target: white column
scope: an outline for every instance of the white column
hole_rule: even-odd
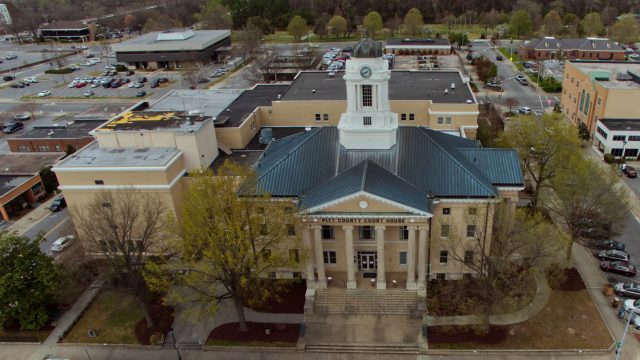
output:
[[[314,285],[315,279],[313,259],[310,255],[306,258],[305,270],[306,268],[307,283],[307,287],[311,287]],[[311,254],[312,247],[311,240],[310,228],[305,225],[302,232],[303,238],[303,245],[306,251],[307,251]]]
[[[426,274],[427,242],[428,226],[419,226],[418,261],[418,284],[419,294],[426,296]]]
[[[408,232],[407,255],[406,261],[407,263],[407,289],[412,290],[416,290],[415,273],[415,251],[416,243],[415,245],[416,235],[417,226],[407,226]]]
[[[353,236],[353,226],[342,226],[345,233],[345,252],[347,267],[347,289],[357,289],[357,284],[355,278],[354,259]]]
[[[323,254],[323,248],[322,239],[321,226],[313,226],[314,234],[316,266],[317,273],[318,279],[317,277],[316,288],[322,289],[327,287],[327,282],[325,272]]]
[[[377,286],[377,289],[386,289],[385,267],[385,263],[384,234],[385,226],[375,226],[376,233],[377,251],[377,278],[376,282]]]

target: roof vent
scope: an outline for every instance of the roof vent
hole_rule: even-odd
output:
[[[282,95],[280,94],[278,94],[277,97],[278,100],[281,99]]]
[[[312,89],[312,93],[315,94],[316,93],[316,89]]]
[[[444,92],[444,94],[448,94],[448,89],[445,89]]]
[[[54,135],[55,132],[52,130],[48,132],[47,136],[50,137],[53,135]]]
[[[305,132],[311,131],[311,127],[305,127]]]
[[[467,100],[466,101],[467,104],[471,104],[474,102],[470,99],[469,99]]]

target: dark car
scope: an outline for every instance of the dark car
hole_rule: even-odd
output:
[[[629,297],[633,298],[640,299],[640,284],[630,283],[617,283],[614,287],[615,293],[620,296]]]
[[[496,58],[497,61],[503,61],[503,57],[501,55],[497,55]]]
[[[24,88],[26,86],[25,83],[20,82],[16,82],[10,85],[11,88]]]
[[[15,76],[9,75],[7,75],[3,77],[3,80],[6,81],[10,81],[15,80]]]
[[[159,85],[159,83],[157,82],[152,82],[150,85],[151,88],[157,88]]]
[[[601,270],[608,272],[618,273],[624,275],[632,277],[636,275],[636,268],[631,264],[627,262],[623,261],[603,261],[600,265]]]
[[[598,258],[602,260],[615,261],[628,261],[630,260],[630,256],[626,251],[616,250],[603,250],[598,253]]]
[[[52,203],[50,207],[50,210],[54,212],[60,211],[66,207],[66,201],[63,195],[56,197],[55,199]]]
[[[634,167],[627,165],[622,170],[625,175],[630,178],[635,178],[637,177],[637,173]]]
[[[147,82],[147,78],[145,77],[139,77],[136,81],[140,83],[144,83]]]
[[[169,81],[168,78],[164,77],[160,77],[159,79],[158,77],[158,82],[161,83],[167,83]]]
[[[146,91],[142,90],[144,91],[141,91],[137,92],[136,97],[143,97],[147,95]]]
[[[126,72],[126,76],[130,76],[135,74],[135,72],[131,70],[129,70]]]
[[[16,122],[14,123],[5,123],[3,128],[3,132],[6,134],[10,134],[15,132],[18,131],[24,127],[24,125],[20,122]]]
[[[596,247],[597,249],[606,250],[620,250],[624,251],[626,247],[625,248],[625,244],[615,240],[605,240],[600,242],[596,243]]]

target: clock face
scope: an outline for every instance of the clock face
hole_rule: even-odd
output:
[[[372,69],[371,68],[367,66],[362,66],[360,70],[360,74],[363,78],[367,78],[371,77],[372,73]]]

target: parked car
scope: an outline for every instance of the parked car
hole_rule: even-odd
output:
[[[95,92],[92,90],[88,90],[86,91],[85,91],[83,95],[85,96],[83,97],[91,97],[95,95]]]
[[[112,65],[106,65],[105,68],[107,70],[115,70],[116,68],[116,66]]]
[[[630,299],[624,301],[623,306],[626,312],[632,311],[636,314],[640,314],[640,300],[636,300]]]
[[[34,76],[30,77],[25,78],[23,82],[28,83],[38,83],[38,78]]]
[[[147,95],[146,91],[142,90],[143,91],[139,91],[136,95],[136,97],[143,97]]]
[[[144,83],[147,82],[147,78],[145,77],[138,77],[136,81],[140,83]]]
[[[20,122],[9,122],[4,124],[3,128],[3,132],[6,134],[11,134],[18,131],[24,127],[24,125]]]
[[[503,61],[503,57],[501,55],[497,55],[496,58],[497,61]]]
[[[126,72],[126,76],[130,76],[135,74],[135,72],[131,70],[129,70]]]
[[[150,88],[157,88],[159,85],[159,83],[155,82],[153,82],[150,84]]]
[[[136,82],[131,84],[135,85],[132,87],[136,88],[140,88],[144,87],[144,84],[142,83]]]
[[[502,88],[501,82],[500,84],[496,79],[491,79],[484,85],[489,88],[493,88],[499,90]]]
[[[19,58],[18,57],[17,55],[13,54],[9,54],[3,57],[7,60],[11,60]]]
[[[598,253],[598,258],[602,260],[617,261],[628,261],[630,260],[630,256],[626,251],[616,250],[603,250]]]
[[[531,68],[533,66],[533,62],[529,61],[525,61],[524,63],[523,61],[523,67],[526,68]]]
[[[80,82],[78,82],[75,86],[75,88],[81,88],[86,86],[86,82],[82,81]]]
[[[522,86],[528,86],[528,82],[526,78],[522,78],[517,80]]]
[[[622,170],[625,175],[630,178],[635,178],[637,177],[637,173],[635,168],[631,166],[627,165],[625,165]]]
[[[24,88],[26,86],[25,83],[21,82],[16,82],[10,85],[11,88]]]
[[[158,80],[159,83],[166,83],[170,80],[166,77],[159,77]]]
[[[50,206],[50,210],[54,212],[60,211],[66,207],[66,201],[63,195],[59,195],[61,196],[56,197]]]
[[[51,251],[56,252],[60,252],[69,247],[72,243],[75,238],[73,235],[67,235],[69,236],[65,236],[58,239],[53,243],[51,247]]]
[[[618,283],[614,285],[614,290],[617,295],[639,299],[640,297],[640,284],[632,283]]]
[[[7,76],[3,76],[3,80],[6,81],[11,81],[15,80],[15,76],[9,75],[5,75]]]
[[[605,250],[609,250],[613,249],[614,250],[620,250],[624,251],[625,249],[625,244],[615,240],[605,240],[597,243],[596,246],[597,249]]]
[[[30,114],[26,113],[25,113],[14,114],[13,119],[16,121],[26,121],[30,119]]]
[[[601,270],[608,272],[618,273],[624,275],[632,277],[636,275],[636,268],[631,264],[627,262],[621,261],[602,261],[600,265]]]
[[[527,115],[532,113],[532,109],[528,107],[521,107],[517,109],[520,114]]]
[[[49,90],[43,90],[38,93],[38,97],[46,97],[51,95],[51,91]]]

